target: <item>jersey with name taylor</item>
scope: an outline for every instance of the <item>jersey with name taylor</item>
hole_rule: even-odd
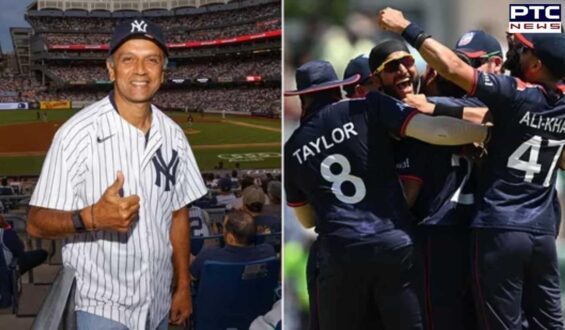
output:
[[[565,98],[554,101],[541,86],[527,84],[513,77],[478,72],[476,78],[475,95],[489,107],[495,125],[488,146],[488,156],[480,174],[479,191],[481,197],[478,201],[478,213],[473,222],[473,227],[485,227],[518,230],[546,234],[555,234],[560,215],[556,205],[557,198],[555,188],[556,174],[565,141]]]
[[[409,118],[417,112],[399,101],[379,93],[371,93],[364,99],[355,99],[337,102],[314,113],[296,130],[285,145],[285,186],[288,204],[295,207],[308,203],[314,207],[317,217],[316,230],[319,234],[346,240],[363,241],[377,240],[379,234],[397,228],[406,229],[409,221],[407,209],[395,169],[392,153],[390,133],[402,136]],[[410,244],[409,238],[402,234],[401,244]]]

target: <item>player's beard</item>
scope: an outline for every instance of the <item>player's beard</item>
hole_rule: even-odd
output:
[[[506,55],[507,58],[503,65],[503,69],[509,70],[511,76],[524,80],[525,76],[524,72],[521,67],[520,62],[520,55],[517,51],[512,48],[512,49],[508,50],[507,54]]]

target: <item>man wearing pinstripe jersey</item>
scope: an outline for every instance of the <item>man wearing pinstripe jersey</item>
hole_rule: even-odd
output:
[[[64,238],[63,255],[64,264],[76,271],[77,292],[76,297],[77,322],[79,329],[166,329],[169,321],[176,324],[182,324],[191,313],[189,261],[190,250],[188,213],[186,205],[202,196],[207,191],[183,130],[150,102],[163,81],[168,55],[164,36],[159,28],[147,20],[139,18],[122,23],[114,29],[107,66],[114,88],[110,95],[79,112],[64,124],[56,134],[44,163],[41,175],[30,202],[31,207],[28,218],[28,232],[33,236],[49,238]],[[175,280],[172,296],[170,290],[174,269]]]

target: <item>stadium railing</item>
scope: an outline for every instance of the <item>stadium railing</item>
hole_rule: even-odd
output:
[[[77,329],[74,308],[75,274],[75,271],[71,268],[63,267],[58,274],[36,318],[32,326],[32,330],[59,330],[57,329],[72,330]]]
[[[221,206],[223,207],[213,208],[205,208],[204,210],[208,213],[210,221],[210,223],[216,223],[223,224],[226,211],[225,207]]]

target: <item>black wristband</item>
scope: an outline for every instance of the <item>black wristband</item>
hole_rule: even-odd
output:
[[[86,231],[86,228],[83,220],[80,215],[80,211],[74,211],[71,216],[74,228],[77,233],[81,233]]]
[[[409,44],[418,51],[422,44],[426,39],[431,37],[431,35],[427,34],[421,27],[414,23],[410,23],[404,30],[401,35]]]
[[[440,103],[436,104],[435,105],[433,113],[433,116],[446,116],[461,119],[463,119],[464,110],[464,106],[450,106],[443,104],[438,104]]]

